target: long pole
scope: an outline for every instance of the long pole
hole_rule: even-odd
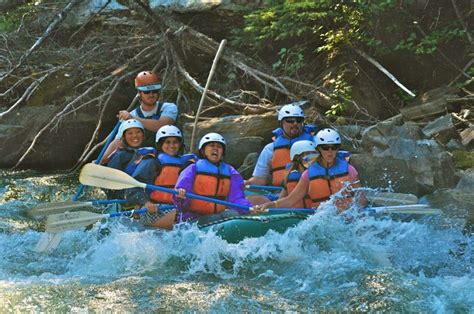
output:
[[[103,156],[106,150],[112,141],[115,137],[121,124],[121,121],[118,121],[110,134],[99,155],[95,161],[96,164],[99,163]],[[73,198],[73,201],[77,201],[81,194],[83,193],[84,189],[84,185],[80,184],[77,191]]]
[[[202,94],[201,98],[195,118],[192,135],[191,138],[190,150],[192,151],[194,147],[195,135],[199,117],[203,103],[205,99],[208,89],[210,82],[211,81],[213,76],[219,59],[223,51],[224,47],[226,43],[226,39],[223,39],[220,44],[216,54],[213,61],[210,72],[208,76],[206,84]]]

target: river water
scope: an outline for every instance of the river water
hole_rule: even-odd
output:
[[[59,245],[54,251],[41,254],[33,250],[43,233],[44,223],[41,219],[29,217],[25,212],[39,203],[70,200],[77,187],[77,178],[58,174],[48,175],[29,172],[4,172],[0,173],[0,255],[0,312],[50,312],[55,311],[82,312],[131,311],[135,312],[170,311],[226,312],[259,311],[373,311],[474,313],[474,260],[472,239],[463,235],[460,222],[441,215],[416,218],[360,215],[350,222],[335,213],[331,205],[283,234],[271,233],[256,239],[247,239],[237,244],[229,244],[212,233],[204,233],[191,225],[169,232],[133,229],[126,219],[115,218],[91,229],[65,232]],[[100,191],[88,189],[84,199],[101,198]]]

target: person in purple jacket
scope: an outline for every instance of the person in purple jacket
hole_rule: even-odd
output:
[[[226,143],[224,138],[219,133],[210,133],[203,136],[199,143],[198,147],[199,151],[198,155],[200,159],[195,163],[190,165],[181,172],[176,183],[175,188],[179,193],[173,197],[173,202],[177,209],[176,221],[178,222],[198,220],[201,217],[206,217],[212,215],[217,219],[240,214],[250,214],[249,210],[238,208],[226,210],[226,206],[210,202],[185,197],[185,193],[189,192],[207,197],[214,198],[249,207],[252,206],[251,202],[245,198],[244,190],[244,182],[242,176],[230,165],[222,161],[225,153]]]

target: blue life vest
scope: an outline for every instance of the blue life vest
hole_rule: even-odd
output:
[[[132,175],[135,170],[141,161],[146,157],[150,157],[155,158],[156,154],[156,149],[152,147],[144,147],[136,149],[134,155],[129,163],[124,170],[127,174]]]

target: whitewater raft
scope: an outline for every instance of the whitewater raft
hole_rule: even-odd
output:
[[[223,239],[230,243],[237,243],[247,238],[254,238],[263,236],[271,230],[275,232],[282,233],[288,229],[296,225],[307,218],[309,214],[297,213],[265,213],[267,214],[255,215],[241,215],[229,217],[206,223],[201,222],[197,224],[202,231],[213,231]]]

